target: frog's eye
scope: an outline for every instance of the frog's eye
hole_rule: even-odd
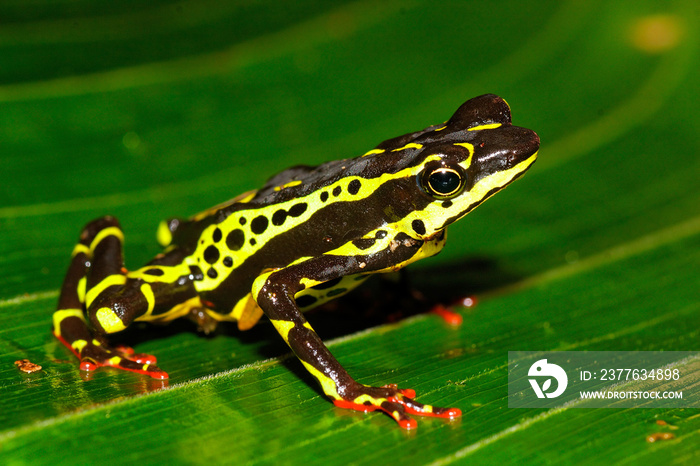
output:
[[[465,184],[465,174],[460,170],[449,167],[439,167],[432,169],[428,169],[423,172],[421,183],[426,192],[435,197],[441,199],[445,199],[453,197],[459,194],[462,190]]]

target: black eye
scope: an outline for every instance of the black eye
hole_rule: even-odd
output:
[[[431,170],[426,170],[423,175],[423,185],[427,192],[435,197],[443,199],[455,196],[460,193],[465,181],[463,173],[452,168],[442,167]]]

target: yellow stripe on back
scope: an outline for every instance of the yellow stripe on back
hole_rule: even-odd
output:
[[[396,152],[404,150],[413,148],[417,149],[421,149],[423,147],[421,144],[415,143],[409,143],[404,146],[396,149],[393,149],[392,152]]]
[[[386,151],[383,149],[374,149],[365,153],[362,157],[378,154],[384,153]]]
[[[500,123],[492,123],[490,124],[486,124],[477,126],[470,128],[468,128],[468,131],[475,131],[489,129],[494,129],[499,127],[503,125]]]

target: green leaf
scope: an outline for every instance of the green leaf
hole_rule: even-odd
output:
[[[0,461],[5,464],[48,463],[432,463],[564,463],[697,464],[700,458],[700,412],[696,409],[508,409],[507,404],[507,352],[518,350],[698,350],[700,326],[700,183],[698,20],[695,1],[477,2],[210,2],[69,1],[4,2],[0,7],[0,161],[2,165],[0,225]],[[419,401],[463,409],[460,420],[420,419],[416,431],[401,431],[387,416],[335,409],[267,323],[242,333],[232,325],[205,339],[186,323],[132,329],[117,337],[159,358],[159,365],[171,375],[169,384],[110,369],[81,374],[73,356],[50,335],[51,316],[72,247],[83,223],[107,213],[119,217],[125,230],[127,264],[136,267],[158,252],[153,235],[159,219],[193,214],[259,185],[282,168],[361,154],[384,139],[445,120],[467,98],[488,92],[500,94],[511,103],[515,124],[535,129],[543,140],[538,162],[524,178],[452,227],[444,253],[413,268],[416,286],[446,294],[479,292],[479,305],[463,312],[464,324],[454,329],[431,315],[369,328],[361,309],[355,317],[316,313],[309,318],[344,366],[363,384],[393,383],[416,389]],[[17,371],[13,361],[26,358],[44,368],[33,375]],[[649,443],[647,436],[669,432],[674,438]]]

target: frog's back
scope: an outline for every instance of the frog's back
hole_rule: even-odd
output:
[[[418,252],[422,243],[436,243],[421,254],[414,251],[411,261],[437,253],[444,242],[444,229],[523,173],[534,160],[539,140],[531,131],[511,126],[509,109],[503,100],[492,96],[483,96],[467,103],[446,123],[385,141],[360,157],[332,161],[316,166],[297,166],[281,172],[269,179],[260,190],[241,196],[171,228],[173,244],[185,249],[187,265],[195,269],[200,278],[195,284],[197,291],[218,308],[227,309],[249,291],[253,280],[266,270],[278,270],[307,259],[329,255],[363,263],[367,257],[391,256],[400,244],[415,244]],[[393,269],[405,266],[410,261],[403,259],[396,264],[386,264]]]

